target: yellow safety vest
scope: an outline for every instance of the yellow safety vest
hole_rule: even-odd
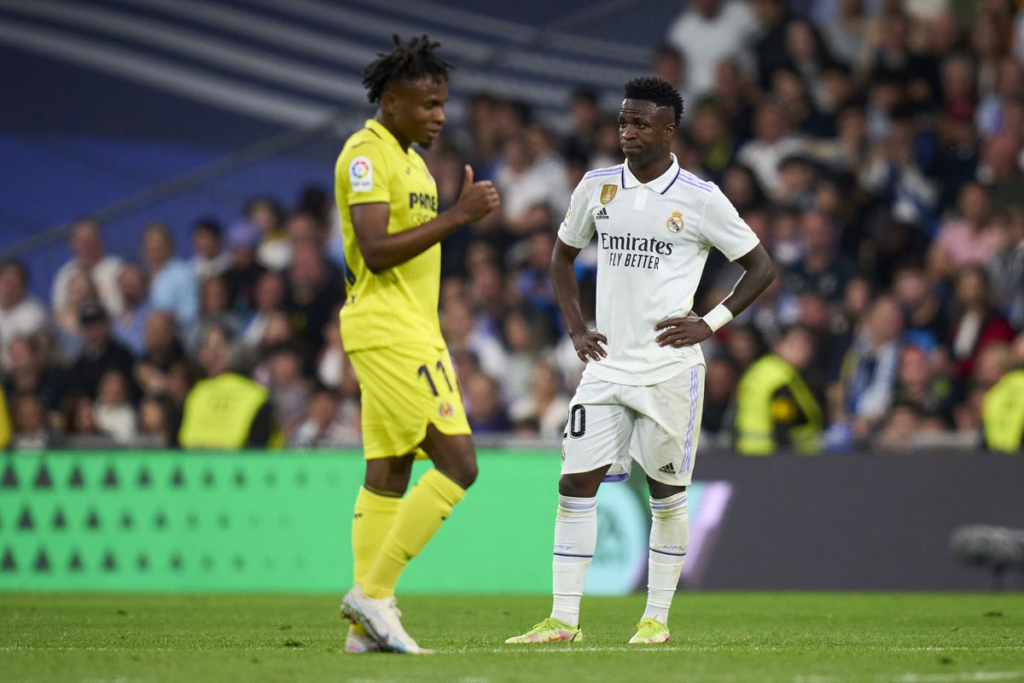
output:
[[[12,437],[12,426],[3,389],[0,387],[0,450],[6,449]]]
[[[763,357],[750,366],[741,379],[737,388],[736,440],[735,449],[743,455],[770,455],[777,450],[776,434],[779,429],[784,430],[793,447],[801,454],[813,454],[818,451],[823,423],[823,414],[818,402],[796,369],[775,354]]]
[[[197,383],[189,393],[185,401],[183,421],[179,434],[179,441],[182,447],[188,449],[234,450],[245,447],[255,418],[260,408],[270,397],[266,388],[254,381],[233,373],[226,373]]]
[[[1024,369],[1019,369],[1008,373],[985,394],[982,407],[983,426],[985,441],[990,449],[1012,453],[1021,451],[1024,435]]]

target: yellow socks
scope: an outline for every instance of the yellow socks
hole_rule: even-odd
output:
[[[354,584],[361,583],[377,556],[392,527],[402,500],[399,495],[383,495],[361,487],[356,500],[352,529],[352,544],[354,564]]]
[[[393,596],[399,577],[411,558],[416,556],[436,533],[453,508],[465,496],[465,489],[435,469],[429,469],[401,501],[393,527],[382,544],[372,566],[364,576],[357,575],[357,583],[361,582],[365,594],[372,598],[385,598]]]

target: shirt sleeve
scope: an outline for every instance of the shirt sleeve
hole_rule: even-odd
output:
[[[559,239],[566,244],[577,249],[582,249],[588,245],[595,231],[595,224],[589,208],[589,192],[584,181],[581,181],[571,195],[569,207],[558,232]]]
[[[384,155],[378,146],[368,140],[354,145],[349,149],[345,150],[339,158],[336,168],[336,192],[339,197],[345,196],[349,205],[386,202],[390,202],[390,174]]]
[[[748,253],[759,244],[759,238],[742,219],[733,205],[720,189],[716,187],[707,202],[700,225],[700,232],[706,241],[724,254],[730,262]]]

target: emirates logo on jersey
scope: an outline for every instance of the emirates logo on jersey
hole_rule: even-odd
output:
[[[672,213],[666,224],[669,231],[673,233],[678,233],[682,231],[684,226],[682,213],[677,211]]]

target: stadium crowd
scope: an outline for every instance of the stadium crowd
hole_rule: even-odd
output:
[[[789,14],[784,0],[691,0],[654,53],[651,70],[683,91],[687,110],[673,147],[681,166],[719,185],[773,256],[782,275],[755,305],[703,345],[708,364],[702,434],[706,444],[730,445],[745,411],[760,411],[773,429],[796,419],[814,433],[808,449],[913,448],[923,436],[980,444],[983,397],[1007,372],[1024,365],[1024,15],[1010,0],[979,0],[975,3],[840,0],[817,4],[807,16]],[[194,222],[191,260],[178,260],[171,231],[160,223],[146,226],[141,254],[107,255],[100,226],[87,218],[73,225],[72,259],[55,275],[49,308],[28,293],[26,272],[16,260],[0,265],[0,365],[16,449],[34,449],[93,438],[128,444],[175,445],[183,407],[196,380],[229,364],[268,388],[274,416],[288,445],[302,447],[353,443],[359,439],[359,388],[340,339],[336,316],[345,294],[336,211],[329,191],[310,187],[292,206],[266,196],[252,199],[227,228],[208,218]],[[443,209],[456,201],[465,161],[499,186],[502,211],[457,232],[444,243],[441,318],[475,432],[559,438],[582,367],[562,329],[547,271],[556,231],[573,188],[588,169],[621,163],[615,112],[602,109],[596,90],[573,93],[566,129],[545,126],[525,105],[488,93],[471,98],[466,126],[447,126],[443,138],[426,152]],[[797,371],[790,387],[764,404],[744,404],[744,377],[765,356]],[[693,309],[702,314],[720,302],[741,272],[713,251]],[[585,302],[592,316],[597,255],[593,244],[577,261]]]

